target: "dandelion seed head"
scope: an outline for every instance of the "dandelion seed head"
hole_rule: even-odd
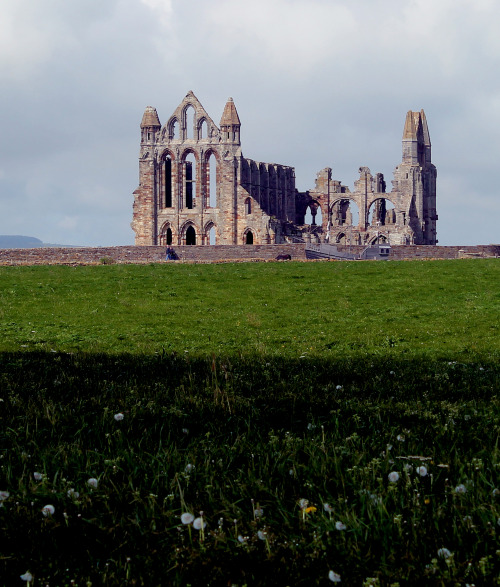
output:
[[[267,533],[265,531],[259,530],[257,533],[258,538],[261,540],[266,540],[267,538]]]
[[[89,478],[87,482],[88,485],[92,488],[96,489],[98,486],[98,480],[95,478]]]
[[[195,520],[194,515],[188,512],[186,512],[181,515],[181,522],[186,525],[190,524]]]
[[[437,551],[438,557],[446,559],[452,556],[452,553],[446,548],[442,548]]]
[[[333,512],[333,508],[330,504],[326,503],[323,504],[324,511],[328,512],[329,513]]]
[[[459,494],[466,493],[467,490],[465,486],[466,485],[460,484],[455,487],[455,493],[461,493]]]
[[[417,469],[416,470],[419,475],[422,476],[422,477],[427,475],[428,471],[426,467],[422,465],[422,466],[417,467]]]
[[[398,434],[397,437],[396,437],[399,442],[405,442],[405,436],[402,434]]]
[[[395,471],[391,471],[393,472],[389,473],[388,478],[391,483],[394,483],[398,481],[399,479],[399,473]]]
[[[264,514],[264,512],[262,508],[256,508],[254,511],[255,518],[256,517],[262,517]]]
[[[307,508],[309,501],[307,499],[303,499],[303,498],[299,500],[299,505],[300,509],[304,509]]]
[[[329,580],[332,582],[336,583],[340,583],[341,581],[341,576],[335,572],[331,570],[330,569],[328,576]]]
[[[37,481],[41,481],[43,477],[43,475],[42,474],[38,472],[34,472],[33,475],[34,479]]]
[[[7,491],[0,491],[0,501],[4,501],[5,500],[9,497],[10,493]]]
[[[205,528],[206,527],[206,523],[203,519],[202,517],[196,517],[193,522],[193,526],[196,530],[200,530]]]
[[[117,413],[113,415],[115,416],[114,417],[115,421],[120,421],[124,419],[124,414],[122,413]]]
[[[185,470],[186,473],[191,473],[193,471],[194,467],[194,465],[189,463],[189,464],[186,465]]]
[[[55,512],[55,507],[52,505],[51,504],[44,506],[42,509],[42,514],[47,517],[52,516]]]
[[[338,531],[342,531],[346,529],[346,525],[339,521],[338,520],[335,524],[335,526]]]
[[[20,576],[21,580],[26,582],[30,582],[34,579],[33,578],[32,574],[28,571],[27,572],[21,575]]]

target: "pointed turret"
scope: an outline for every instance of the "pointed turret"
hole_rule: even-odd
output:
[[[156,132],[160,130],[161,126],[156,109],[150,106],[147,106],[144,113],[141,123],[141,142],[149,142],[154,141],[155,136]]]
[[[227,143],[240,144],[240,128],[241,124],[233,99],[230,97],[226,103],[220,123],[222,138],[222,142]]]
[[[420,113],[411,111],[408,111],[406,117],[402,140],[403,152],[403,163],[411,165],[419,165],[419,134],[421,135]]]

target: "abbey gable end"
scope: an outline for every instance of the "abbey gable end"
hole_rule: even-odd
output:
[[[326,168],[318,173],[314,189],[299,193],[295,187],[295,169],[289,166],[255,161],[244,157],[241,150],[240,133],[241,123],[233,100],[229,98],[225,106],[219,126],[215,124],[194,94],[189,92],[165,124],[161,125],[155,108],[147,107],[142,118],[139,166],[139,187],[134,191],[133,224],[136,245],[243,245],[294,242],[324,242],[350,244],[371,244],[375,242],[388,242],[392,244],[436,244],[436,168],[431,162],[431,144],[424,112],[408,112],[403,133],[403,159],[395,169],[391,192],[387,192],[384,177],[379,173],[372,175],[368,167],[361,167],[352,192],[338,180],[333,180],[331,168]]]

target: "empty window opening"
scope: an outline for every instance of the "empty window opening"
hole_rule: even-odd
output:
[[[170,138],[176,140],[180,138],[179,135],[179,124],[177,120],[175,120],[171,123],[171,127]]]
[[[185,138],[190,139],[194,137],[194,133],[195,111],[192,106],[188,106],[185,112],[185,122],[186,126],[185,133]]]
[[[164,162],[164,180],[165,188],[164,207],[168,208],[172,207],[172,159],[168,155]]]
[[[251,197],[250,199],[249,197],[245,199],[245,214],[247,214],[248,215],[252,213],[252,208]]]
[[[207,185],[209,193],[208,196],[208,206],[214,209],[217,205],[217,161],[215,155],[211,154],[208,161],[208,180]]]
[[[185,244],[188,245],[196,245],[196,232],[193,226],[189,226],[186,230],[185,237]]]
[[[198,135],[199,139],[203,139],[208,138],[208,128],[206,120],[203,120],[199,128],[199,132]]]
[[[167,245],[171,245],[172,243],[172,232],[171,228],[168,228],[166,232],[166,243]]]
[[[196,160],[193,154],[191,153],[186,157],[185,164],[185,208],[191,209],[195,206],[196,190]]]
[[[315,202],[308,207],[305,215],[304,224],[314,226],[318,225],[321,226],[322,222],[322,215],[320,206]]]
[[[332,226],[358,226],[359,222],[359,209],[357,205],[353,200],[343,199],[333,204],[331,211],[331,217],[330,221]]]
[[[374,201],[369,208],[368,219],[368,224],[373,227],[392,225],[396,224],[396,214],[394,204],[387,199],[383,198]]]
[[[254,240],[252,231],[248,231],[245,238],[245,244],[247,244],[252,245]]]
[[[211,226],[211,227],[209,231],[209,245],[215,245],[216,243],[216,231],[214,226]]]

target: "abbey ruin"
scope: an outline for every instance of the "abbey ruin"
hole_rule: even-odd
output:
[[[395,245],[436,245],[436,169],[431,160],[431,143],[424,111],[407,113],[402,140],[402,161],[395,169],[390,192],[381,173],[372,174],[368,167],[361,167],[353,191],[332,178],[332,169],[326,168],[318,172],[314,188],[300,193],[295,186],[295,170],[291,166],[256,161],[243,156],[240,138],[241,123],[233,100],[228,98],[218,127],[192,92],[188,93],[162,127],[155,107],[147,107],[142,118],[139,169],[139,186],[134,193],[132,226],[136,245],[239,245],[315,242],[367,245],[377,242],[386,242]]]

